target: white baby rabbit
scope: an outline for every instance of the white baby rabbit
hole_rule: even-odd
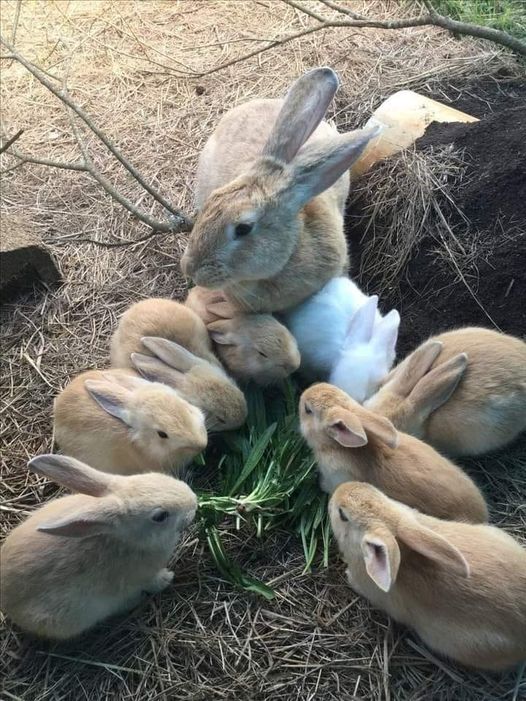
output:
[[[129,610],[139,603],[143,594],[160,592],[172,582],[173,574],[166,566],[183,530],[193,520],[197,505],[196,496],[187,484],[166,475],[155,473],[127,476],[110,475],[90,467],[70,457],[55,455],[40,455],[29,462],[29,468],[80,494],[58,498],[44,505],[10,533],[0,551],[0,586],[2,611],[27,633],[52,639],[63,640],[77,636],[109,616]]]
[[[327,380],[343,389],[360,403],[374,392],[393,364],[400,317],[395,309],[383,319],[377,308],[378,296],[367,297],[354,282],[342,276],[331,280],[317,293],[292,310],[283,314],[284,323],[296,339],[301,357],[301,371],[310,380]]]
[[[183,467],[208,444],[203,411],[184,400],[173,388],[160,383],[148,382],[131,370],[113,369],[108,371],[92,370],[77,376],[56,398],[54,408],[54,421],[55,439],[62,452],[85,462],[97,465],[99,469],[114,473],[127,474],[156,471],[172,471]]]
[[[347,575],[351,587],[398,621],[413,628],[427,645],[440,654],[466,665],[487,670],[502,670],[526,660],[526,551],[511,536],[493,526],[441,520],[423,514],[387,497],[375,487],[361,482],[348,482],[339,486],[332,496],[329,507],[332,526],[342,557],[348,566]]]

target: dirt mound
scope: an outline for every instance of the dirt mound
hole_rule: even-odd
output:
[[[417,154],[447,153],[448,149],[460,154],[462,169],[444,177],[444,188],[434,194],[439,205],[426,222],[425,230],[394,283],[386,286],[384,281],[363,274],[371,265],[364,265],[364,255],[371,261],[389,227],[389,213],[373,219],[375,191],[365,187],[352,204],[352,215],[348,219],[352,266],[351,273],[369,290],[379,291],[384,307],[395,306],[403,312],[399,351],[407,351],[429,335],[459,325],[484,325],[517,335],[526,335],[526,171],[526,106],[518,106],[491,113],[478,122],[469,124],[432,124],[416,145]],[[446,226],[449,240],[437,235],[437,228]],[[433,216],[444,220],[434,224]]]

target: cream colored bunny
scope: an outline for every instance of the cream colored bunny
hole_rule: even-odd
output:
[[[174,575],[166,566],[184,528],[193,520],[197,505],[196,496],[185,483],[168,476],[157,473],[128,476],[108,475],[67,456],[40,455],[29,462],[31,469],[78,493],[47,502],[8,535],[0,552],[0,597],[2,611],[26,632],[51,639],[63,640],[77,636],[109,616],[129,610],[138,604],[144,594],[160,592],[170,584]]]
[[[526,550],[503,531],[491,526],[441,520],[424,515],[386,496],[373,486],[360,482],[348,482],[340,485],[332,496],[329,507],[332,527],[343,559],[348,566],[347,575],[352,588],[397,620],[413,628],[429,647],[439,653],[465,665],[488,670],[502,670],[526,660]]]
[[[365,403],[366,407],[389,418],[396,427],[430,443],[442,452],[452,456],[477,455],[505,446],[526,429],[526,343],[519,339],[488,329],[474,327],[454,330],[435,336],[419,347],[390,373],[380,390]]]

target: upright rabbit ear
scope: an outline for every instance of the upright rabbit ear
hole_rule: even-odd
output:
[[[328,435],[338,442],[341,446],[352,448],[360,447],[366,445],[368,440],[360,419],[350,411],[338,408],[331,412],[328,418],[326,429]]]
[[[373,331],[373,343],[377,349],[382,350],[391,363],[394,359],[396,350],[396,344],[398,336],[398,332],[400,323],[400,316],[398,310],[391,310],[385,317],[375,324]]]
[[[74,458],[61,455],[45,454],[32,458],[28,464],[28,468],[37,473],[46,476],[54,482],[71,490],[72,491],[96,497],[104,496],[109,493],[116,478],[108,474],[95,469]]]
[[[118,510],[117,504],[112,504],[115,508],[111,510],[101,504],[95,504],[71,515],[46,523],[40,525],[37,530],[48,534],[66,537],[79,538],[87,537],[109,533],[113,530],[113,522]]]
[[[398,525],[396,536],[401,541],[409,548],[460,576],[469,578],[470,572],[469,564],[458,548],[441,535],[417,522],[414,518],[403,518]]]
[[[366,343],[370,341],[372,337],[377,309],[378,299],[378,295],[373,295],[357,310],[351,318],[348,328],[345,340],[345,346],[348,347],[361,343]]]
[[[142,337],[141,341],[145,347],[153,353],[158,358],[171,367],[181,372],[189,372],[194,366],[205,364],[205,361],[192,353],[179,344],[163,338],[157,337]]]
[[[380,132],[380,127],[373,127],[344,134],[312,144],[308,144],[302,149],[293,163],[293,174],[290,187],[286,189],[285,194],[295,208],[300,208],[312,199],[332,186],[353,164],[357,160],[371,140],[375,138]]]
[[[427,418],[430,414],[445,403],[451,396],[457,387],[464,374],[468,364],[468,356],[464,352],[439,365],[429,372],[417,383],[415,388],[409,395],[409,399],[414,405],[416,410],[423,418]]]
[[[84,383],[86,389],[90,395],[104,411],[120,420],[127,425],[130,425],[130,413],[128,409],[129,402],[132,395],[131,391],[113,382],[101,380],[86,380]]]
[[[290,163],[301,147],[308,139],[322,120],[329,105],[339,87],[339,80],[336,74],[332,69],[326,67],[310,70],[294,82],[286,96],[273,128],[261,155],[275,158]]]
[[[429,370],[442,351],[443,345],[440,341],[429,340],[414,351],[396,367],[395,367],[390,376],[393,389],[404,398],[408,396]]]
[[[386,418],[364,408],[361,418],[363,426],[368,437],[373,437],[394,450],[399,444],[399,435],[393,424]]]
[[[361,543],[361,549],[363,554],[366,570],[369,576],[382,591],[388,592],[395,581],[399,570],[401,556],[399,547],[393,535],[386,529],[382,528],[366,532]]]
[[[226,320],[219,320],[208,324],[207,327],[211,338],[217,343],[221,345],[237,345],[240,343],[240,339],[239,335],[232,331],[230,322]]]
[[[132,353],[130,357],[133,365],[143,378],[152,382],[158,382],[176,388],[180,381],[184,379],[184,375],[157,358],[137,353]]]

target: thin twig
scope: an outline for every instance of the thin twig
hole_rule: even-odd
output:
[[[15,16],[13,22],[13,26],[11,38],[11,44],[14,45],[15,43],[19,20],[22,0],[17,0],[17,3],[15,12]]]
[[[7,140],[5,144],[0,147],[0,154],[7,150],[13,144],[21,137],[25,130],[21,129],[14,135],[14,136]]]
[[[102,142],[148,193],[173,215],[176,220],[179,220],[182,227],[190,227],[191,223],[185,215],[172,207],[168,201],[146,182],[137,170],[122,155],[114,144],[93,122],[87,113],[72,100],[66,91],[57,89],[45,76],[42,70],[29,61],[19,53],[7,42],[0,35],[0,41],[12,53],[13,57],[27,69],[32,75],[55,95],[60,100],[76,113],[88,127]]]

